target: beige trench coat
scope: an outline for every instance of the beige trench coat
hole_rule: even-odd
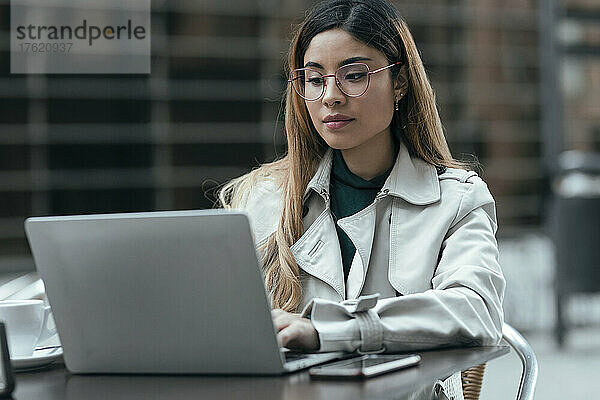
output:
[[[290,248],[300,268],[300,277],[303,289],[302,313],[311,318],[319,336],[322,351],[340,350],[366,352],[401,351],[459,345],[494,345],[501,340],[503,319],[502,303],[505,283],[498,261],[498,250],[495,235],[497,228],[495,203],[485,183],[475,172],[449,168],[439,175],[434,166],[410,155],[404,144],[400,142],[400,148],[392,171],[372,204],[355,214],[338,220],[338,224],[347,234],[357,249],[346,282],[344,278],[339,243],[331,212],[328,192],[333,152],[329,148],[304,194],[304,234]],[[273,182],[265,181],[260,183],[249,195],[243,208],[248,214],[257,246],[275,230],[281,213],[281,192]],[[460,380],[455,376],[451,381],[455,387]]]

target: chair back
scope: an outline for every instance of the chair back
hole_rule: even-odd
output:
[[[519,389],[517,395],[517,400],[533,400],[538,374],[538,366],[537,359],[533,350],[529,344],[517,330],[508,324],[504,323],[502,333],[503,331],[503,338],[515,351],[521,360],[523,368],[520,381]]]
[[[517,396],[517,400],[533,400],[538,373],[538,363],[534,352],[529,344],[517,330],[505,322],[503,328],[503,339],[512,347],[519,357],[522,363],[523,367]],[[478,366],[470,368],[462,372],[462,383],[464,400],[479,400],[486,364],[483,364]]]

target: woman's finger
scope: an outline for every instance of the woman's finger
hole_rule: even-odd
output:
[[[283,312],[281,313],[273,314],[273,321],[274,325],[278,331],[279,331],[290,325],[294,319],[289,313]]]
[[[272,317],[278,316],[279,315],[287,313],[284,310],[280,309],[272,309],[271,312]]]
[[[300,333],[300,330],[297,324],[290,324],[278,332],[277,337],[279,343],[284,347],[288,347],[292,343],[296,342]]]

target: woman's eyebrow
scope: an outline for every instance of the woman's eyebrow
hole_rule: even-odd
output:
[[[352,63],[360,61],[369,61],[373,59],[366,57],[356,56],[358,57],[353,57],[346,59],[342,61],[338,64],[338,67]],[[310,61],[308,61],[305,65],[304,67],[314,67],[322,69],[324,69],[323,66],[317,63]]]

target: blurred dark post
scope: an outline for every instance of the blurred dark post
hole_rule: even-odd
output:
[[[574,293],[591,292],[600,292],[600,154],[569,151],[561,155],[559,163],[561,175],[556,180],[554,187],[555,195],[551,214],[552,230],[556,245],[557,269],[555,279],[557,318],[555,332],[559,345],[563,346],[567,329],[567,320],[564,310],[569,296]]]
[[[589,64],[591,59],[596,59],[600,53],[600,45],[586,43],[586,34],[573,34],[568,32],[585,32],[587,26],[597,25],[600,20],[600,8],[591,10],[567,1],[548,0],[540,3],[540,45],[543,155],[542,160],[546,178],[546,204],[550,204],[549,212],[545,219],[548,231],[555,243],[556,257],[555,291],[556,299],[556,315],[555,336],[559,345],[563,346],[568,326],[568,317],[565,312],[568,299],[574,293],[600,292],[600,157],[597,140],[594,136],[595,128],[591,118],[584,120],[581,115],[581,104],[590,106],[586,97],[591,88],[585,87],[586,76],[581,72],[584,88],[570,92],[571,98],[567,100],[564,92],[570,89],[564,81],[570,68],[586,63],[589,70],[594,71],[594,65]]]

